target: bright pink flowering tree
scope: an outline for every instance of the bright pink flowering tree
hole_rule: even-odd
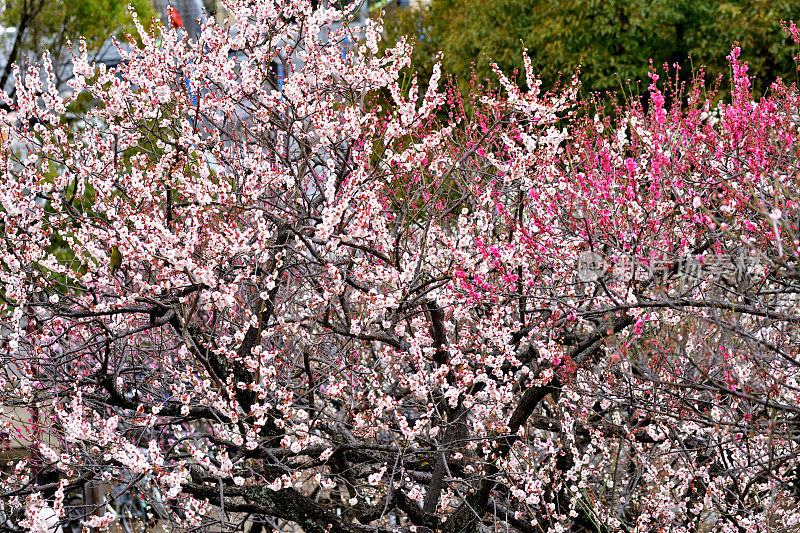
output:
[[[501,91],[473,95],[474,113],[463,113],[457,98],[438,89],[438,69],[425,96],[401,89],[410,51],[404,43],[378,55],[379,25],[369,21],[361,34],[340,22],[342,13],[298,1],[230,2],[233,30],[208,25],[197,43],[168,30],[140,31],[141,43],[115,71],[104,71],[76,57],[73,100],[85,94],[98,105],[77,119],[36,68],[17,76],[16,121],[2,120],[0,215],[0,316],[3,332],[0,404],[7,413],[5,433],[31,447],[31,454],[12,461],[0,486],[4,513],[18,513],[4,527],[42,531],[52,513],[65,521],[77,511],[88,526],[101,528],[116,519],[104,506],[72,508],[66,501],[87,482],[101,483],[111,506],[133,494],[152,505],[160,520],[199,530],[240,529],[254,522],[315,532],[449,531],[793,531],[800,521],[797,457],[800,407],[798,146],[800,95],[777,82],[768,98],[751,102],[746,65],[732,51],[733,101],[712,110],[697,86],[666,101],[654,73],[648,114],[634,103],[614,119],[590,119],[576,99],[577,83],[543,95],[528,65],[526,93],[500,75]],[[285,74],[280,92],[268,65],[281,60]],[[58,472],[59,482],[36,481],[39,472]]]

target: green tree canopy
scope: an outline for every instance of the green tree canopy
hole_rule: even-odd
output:
[[[30,56],[39,56],[45,48],[51,54],[54,64],[58,65],[66,60],[71,52],[68,41],[76,42],[81,37],[85,38],[90,51],[98,51],[110,36],[120,37],[132,29],[132,19],[128,6],[132,7],[143,21],[155,14],[149,0],[5,0],[4,9],[0,10],[0,24],[8,28],[14,28],[15,32],[7,37],[0,72],[0,88],[8,89],[13,64]]]
[[[561,76],[570,76],[580,63],[584,89],[590,92],[619,89],[628,80],[646,79],[651,58],[655,65],[679,63],[685,76],[703,65],[710,82],[728,69],[726,58],[734,41],[738,41],[757,81],[756,89],[761,93],[777,77],[796,82],[797,74],[793,56],[797,55],[797,48],[781,29],[781,20],[800,19],[800,3],[793,0],[753,0],[731,1],[695,0],[495,0],[491,2],[476,0],[434,0],[423,10],[393,10],[386,14],[386,29],[391,41],[406,33],[416,41],[415,66],[423,75],[429,72],[437,49],[444,51],[443,70],[458,76],[463,89],[468,82],[473,64],[478,79],[491,78],[490,61],[495,61],[505,72],[522,66],[523,43],[546,88],[553,86]]]

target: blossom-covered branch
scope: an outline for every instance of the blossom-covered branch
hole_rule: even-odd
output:
[[[49,515],[99,528],[117,519],[102,505],[69,504],[83,483],[99,482],[112,508],[133,494],[151,506],[158,522],[204,530],[242,530],[252,523],[311,532],[466,531],[746,531],[750,523],[788,532],[798,523],[798,266],[797,133],[800,100],[795,89],[776,82],[769,97],[752,102],[746,64],[732,51],[733,99],[713,109],[699,83],[666,95],[654,69],[647,114],[635,101],[613,118],[593,118],[578,97],[578,78],[545,95],[528,63],[526,93],[498,69],[499,87],[462,96],[441,85],[438,67],[423,96],[407,70],[410,51],[404,41],[380,55],[378,21],[352,28],[348,13],[298,0],[229,1],[232,28],[207,24],[196,42],[166,28],[142,28],[118,69],[106,70],[77,55],[70,102],[55,91],[47,62],[17,74],[15,113],[0,120],[0,227],[1,404],[8,437],[26,449],[1,479],[2,508],[21,526],[35,531]],[[77,118],[70,110],[79,97],[96,103]],[[279,84],[268,65],[278,61],[285,67]],[[41,473],[57,473],[59,481],[43,482]]]

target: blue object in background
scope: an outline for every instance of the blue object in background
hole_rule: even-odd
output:
[[[189,98],[192,104],[193,105],[197,105],[198,101],[197,99],[197,95],[192,91],[190,83],[189,78],[187,75],[185,78],[185,83]]]

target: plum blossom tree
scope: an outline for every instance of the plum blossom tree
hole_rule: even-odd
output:
[[[46,531],[52,515],[102,530],[115,520],[114,505],[135,495],[167,526],[202,531],[297,528],[311,532],[471,531],[794,531],[800,523],[798,453],[800,239],[797,185],[800,94],[777,83],[768,97],[752,102],[746,64],[732,51],[732,102],[711,110],[700,83],[677,92],[669,109],[654,70],[648,113],[633,102],[615,118],[591,118],[577,99],[577,82],[543,95],[528,64],[526,93],[498,72],[501,88],[473,95],[468,114],[455,93],[440,88],[438,66],[424,95],[402,86],[411,53],[405,42],[379,54],[380,24],[369,20],[359,34],[346,23],[348,13],[298,0],[229,1],[232,28],[207,24],[196,42],[163,27],[159,36],[139,26],[138,46],[117,69],[106,70],[75,56],[74,99],[86,93],[98,104],[76,120],[37,65],[17,76],[16,121],[1,121],[0,309],[3,331],[0,407],[31,416],[3,419],[8,437],[32,444],[30,454],[12,459],[0,482],[6,530]],[[107,503],[72,505],[69,497],[89,481],[103,486]],[[283,90],[277,91],[269,66],[276,60],[284,66]],[[39,472],[58,472],[59,481],[42,482]]]

